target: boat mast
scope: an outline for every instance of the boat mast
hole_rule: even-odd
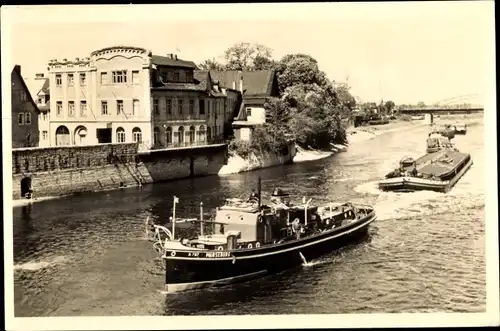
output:
[[[261,178],[259,175],[258,180],[258,204],[260,210],[261,207]]]
[[[203,236],[204,235],[203,230],[204,230],[203,215],[203,202],[200,202],[200,234]]]

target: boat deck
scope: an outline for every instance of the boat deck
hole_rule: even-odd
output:
[[[462,153],[455,151],[446,151],[440,155],[436,158],[437,154],[432,159],[431,157],[431,162],[426,164],[417,170],[424,175],[431,175],[439,177],[447,174],[459,165],[469,154]],[[433,153],[434,154],[438,153]]]

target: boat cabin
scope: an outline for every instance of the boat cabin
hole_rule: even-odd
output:
[[[427,152],[429,153],[433,153],[445,148],[453,148],[453,145],[448,138],[436,133],[431,133],[428,138],[427,141]]]

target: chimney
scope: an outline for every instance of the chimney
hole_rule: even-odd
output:
[[[233,81],[232,88],[234,90],[236,90],[236,83],[237,82]]]
[[[177,60],[178,60],[177,54],[174,55],[176,61]]]
[[[241,72],[240,73],[240,83],[239,85],[241,86],[239,86],[241,94],[243,94],[243,76]]]

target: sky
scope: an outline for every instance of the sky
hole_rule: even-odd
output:
[[[157,55],[177,53],[180,58],[199,63],[208,58],[222,59],[224,51],[233,44],[240,42],[260,43],[271,48],[275,59],[291,53],[306,53],[317,59],[320,67],[332,80],[349,83],[352,94],[364,101],[392,100],[398,104],[423,102],[432,104],[465,95],[474,95],[463,102],[482,103],[487,87],[488,75],[495,75],[495,68],[491,66],[494,55],[494,16],[492,2],[449,2],[424,3],[347,3],[191,5],[111,6],[56,6],[8,8],[2,11],[2,53],[9,55],[11,64],[20,64],[24,77],[33,77],[35,72],[46,72],[48,60],[90,56],[91,51],[114,45],[127,45],[147,48]]]

